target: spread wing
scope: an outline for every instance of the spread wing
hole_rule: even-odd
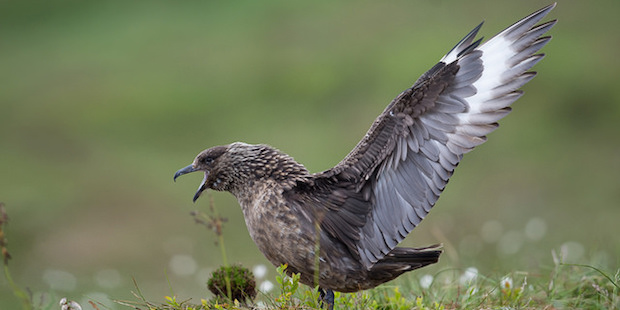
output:
[[[518,89],[534,77],[536,73],[526,71],[542,59],[543,54],[536,54],[551,38],[541,36],[555,24],[555,20],[535,26],[553,7],[554,3],[522,19],[483,44],[473,40],[481,25],[475,28],[432,68],[418,79],[413,86],[396,97],[376,120],[361,142],[335,167],[314,176],[315,184],[310,192],[327,210],[321,224],[323,229],[346,244],[368,269],[389,252],[413,230],[432,208],[463,155],[486,140],[486,135],[497,128],[497,122],[510,112],[510,105],[523,94]]]

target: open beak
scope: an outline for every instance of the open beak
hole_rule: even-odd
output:
[[[205,175],[200,185],[193,198],[194,203],[197,199],[198,199],[203,191],[206,190],[206,184],[205,186],[208,177],[208,173],[209,172],[205,171]],[[194,165],[190,165],[188,166],[183,168],[177,171],[174,175],[174,182],[179,176],[193,172],[198,171],[197,169],[192,166]]]

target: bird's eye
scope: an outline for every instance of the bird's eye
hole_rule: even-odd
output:
[[[203,163],[207,164],[211,164],[213,162],[213,158],[208,156],[203,159]]]

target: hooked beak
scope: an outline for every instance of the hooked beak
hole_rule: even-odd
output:
[[[193,198],[193,202],[195,202],[200,196],[203,191],[206,190],[206,183],[208,175],[208,171],[205,171],[205,175],[200,185]],[[174,176],[174,182],[179,176],[193,172],[198,171],[198,169],[194,168],[192,164],[188,166],[183,168],[177,171]]]
[[[177,178],[182,175],[197,171],[198,170],[194,168],[193,165],[189,165],[189,166],[183,168],[179,170],[174,174],[174,179],[172,180],[176,181]]]

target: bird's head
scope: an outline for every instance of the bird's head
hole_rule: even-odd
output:
[[[177,171],[174,176],[175,181],[179,176],[189,173],[199,171],[204,172],[204,177],[194,196],[194,202],[198,199],[203,191],[210,189],[221,191],[229,191],[235,195],[241,190],[246,190],[252,184],[267,177],[280,182],[294,181],[299,176],[307,176],[307,171],[303,165],[297,163],[289,156],[267,145],[253,145],[240,142],[236,142],[228,145],[217,146],[204,150],[197,155],[192,164]]]
[[[221,171],[227,171],[226,167],[227,165],[224,154],[228,151],[229,145],[225,145],[221,146],[216,146],[205,150],[199,153],[191,164],[177,171],[174,175],[175,182],[179,176],[193,172],[200,171],[204,172],[204,177],[193,199],[194,202],[199,198],[202,192],[209,188],[217,190],[226,190],[223,177],[226,175]]]

